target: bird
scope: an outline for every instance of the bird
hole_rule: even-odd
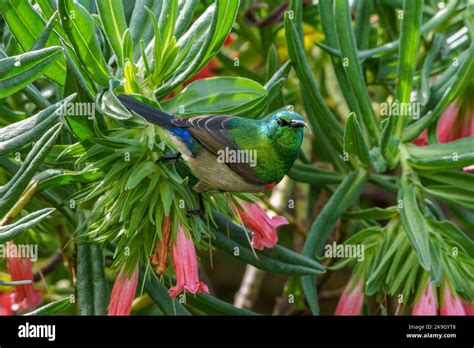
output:
[[[166,130],[178,152],[174,155],[165,157],[171,159],[182,158],[198,180],[197,184],[192,187],[198,193],[209,191],[255,193],[271,189],[280,182],[290,169],[298,156],[303,139],[303,127],[310,128],[299,113],[287,110],[279,110],[261,119],[254,119],[228,115],[212,115],[181,117],[172,115],[162,111],[125,94],[119,94],[117,97],[124,107],[142,117],[147,121]]]

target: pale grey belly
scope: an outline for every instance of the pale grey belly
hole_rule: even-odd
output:
[[[243,179],[224,163],[219,163],[216,156],[203,148],[197,157],[193,158],[185,145],[175,137],[171,137],[181,155],[200,182],[194,187],[196,191],[202,191],[213,190],[231,192],[260,192],[263,190],[263,186],[249,183]]]

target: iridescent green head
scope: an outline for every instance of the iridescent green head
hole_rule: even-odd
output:
[[[304,118],[299,114],[295,112],[285,110],[283,111],[279,111],[269,116],[263,120],[267,129],[266,130],[269,134],[270,139],[274,141],[275,146],[282,148],[287,152],[291,152],[298,151],[301,145],[303,137],[303,127],[307,127],[309,129],[308,125],[304,122]]]

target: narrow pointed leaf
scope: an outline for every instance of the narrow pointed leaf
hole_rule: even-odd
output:
[[[395,94],[395,102],[401,105],[399,114],[395,115],[390,115],[384,129],[381,144],[381,152],[392,168],[396,165],[395,157],[402,132],[408,118],[414,116],[407,113],[410,109],[402,106],[410,103],[414,73],[416,68],[418,45],[420,38],[420,30],[422,18],[423,1],[415,0],[405,0],[403,4],[403,16],[401,33],[397,77],[397,82]]]
[[[314,258],[318,256],[322,250],[324,245],[339,217],[344,213],[347,208],[357,200],[367,179],[367,172],[363,169],[359,168],[348,175],[338,187],[313,224],[309,232],[303,248],[303,255]],[[317,315],[319,312],[319,306],[317,302],[316,283],[316,276],[306,276],[301,279],[304,293],[313,314]]]
[[[44,31],[46,26],[45,22],[35,10],[29,1],[5,0],[0,2],[0,10],[12,33],[24,52],[31,51],[37,40]],[[64,84],[66,68],[64,57],[59,57],[44,72],[46,76],[61,85]],[[59,36],[53,31],[46,42],[45,46],[59,46]]]
[[[403,208],[400,209],[401,222],[413,248],[417,255],[421,266],[427,271],[429,271],[431,267],[430,249],[429,242],[430,244],[429,237],[424,218],[418,206],[416,195],[416,190],[411,177],[409,173],[403,173],[401,179],[399,193],[399,198],[403,203]]]
[[[108,40],[115,54],[118,66],[122,67],[123,58],[122,51],[122,36],[127,28],[127,26],[123,6],[121,0],[96,0],[96,4],[103,27]]]
[[[54,144],[57,137],[61,129],[62,124],[58,123],[45,132],[43,136],[37,141],[19,169],[10,180],[8,183],[0,187],[0,216],[4,215],[18,199],[21,195],[34,175],[36,171]]]
[[[348,119],[346,125],[344,136],[344,150],[350,154],[357,156],[362,163],[368,166],[370,165],[370,157],[369,150],[366,143],[365,143],[363,134],[355,114],[351,114]]]
[[[95,24],[92,17],[82,5],[71,0],[58,0],[58,7],[62,26],[65,30],[82,64],[90,75],[92,79],[101,85],[107,86],[110,73],[102,52],[98,38],[95,32]]]
[[[6,58],[0,59],[0,98],[6,97],[24,88],[32,82],[36,80],[46,73],[46,71],[56,60],[62,56],[62,48],[60,47],[54,46],[35,51],[30,52],[19,55]]]
[[[336,22],[336,27],[337,37],[341,51],[343,63],[348,78],[358,102],[361,113],[360,117],[363,123],[363,127],[366,136],[368,135],[373,144],[378,144],[380,137],[380,131],[376,121],[375,114],[368,94],[364,76],[362,74],[362,70],[357,55],[357,49],[352,24],[348,0],[335,0],[334,11],[334,15],[340,17]]]
[[[70,296],[65,298],[52,302],[33,311],[23,314],[26,316],[35,316],[52,315],[60,313],[67,309],[71,304],[71,300]]]
[[[270,249],[259,250],[255,250],[256,257],[249,244],[249,238],[251,238],[251,232],[228,220],[222,214],[215,214],[214,217],[219,229],[215,229],[211,228],[215,236],[213,243],[216,247],[229,254],[235,256],[244,262],[249,263],[260,269],[270,272],[292,275],[297,275],[316,274],[324,271],[324,267],[317,262],[283,247],[278,245]],[[235,255],[235,248],[238,248],[239,255]]]
[[[45,208],[38,211],[29,214],[15,222],[5,226],[0,226],[0,244],[2,244],[12,240],[16,238],[54,211],[54,208]]]
[[[18,150],[25,145],[39,139],[52,124],[56,122],[61,115],[64,109],[63,109],[76,95],[72,95],[67,98],[43,110],[37,114],[26,119],[12,124],[6,127],[0,129],[0,155],[2,155],[9,152]]]

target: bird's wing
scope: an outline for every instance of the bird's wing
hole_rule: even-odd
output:
[[[198,142],[210,152],[217,156],[220,151],[225,151],[225,149],[236,151],[240,149],[238,147],[231,138],[228,131],[231,127],[230,121],[234,118],[228,115],[211,115],[209,116],[199,116],[184,118],[176,117],[172,122],[175,126],[187,129]],[[245,179],[247,182],[258,185],[262,185],[267,184],[256,176],[254,168],[250,166],[250,163],[226,163],[231,169]]]

